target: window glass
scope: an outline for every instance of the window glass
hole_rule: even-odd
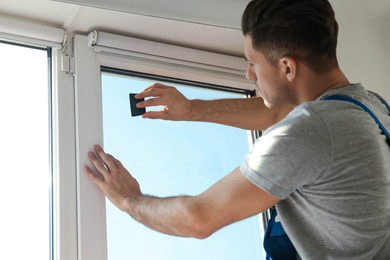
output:
[[[143,79],[138,77],[118,75],[110,73],[102,73],[103,122],[104,144],[106,151],[117,157],[139,182],[143,193],[157,196],[198,195],[235,168],[242,162],[249,149],[247,131],[235,128],[210,123],[192,122],[179,122],[144,119],[140,117],[130,117],[129,93],[138,93],[156,81]],[[108,260],[136,259],[188,259],[226,259],[263,259],[260,232],[260,225],[258,216],[233,224],[218,231],[207,239],[201,240],[189,238],[179,238],[158,233],[138,223],[125,213],[120,211],[107,199],[107,234]],[[180,85],[176,83],[164,83],[176,87],[188,98],[208,99],[245,97],[243,94]]]
[[[48,49],[31,48],[8,44],[0,42],[0,83],[1,93],[0,97],[1,129],[0,141],[2,152],[1,158],[2,163],[0,197],[0,203],[2,211],[0,225],[0,237],[3,245],[0,251],[0,259],[50,259],[50,197],[51,177],[49,163],[49,124]]]

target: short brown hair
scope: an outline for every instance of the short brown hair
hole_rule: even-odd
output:
[[[243,34],[251,36],[252,40],[253,48],[261,52],[271,64],[276,65],[279,59],[286,56],[297,58],[313,70],[319,72],[327,71],[338,66],[336,52],[338,29],[338,25],[332,8],[328,0],[252,0],[247,6],[242,17],[242,28]]]

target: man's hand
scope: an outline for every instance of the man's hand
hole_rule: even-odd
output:
[[[117,159],[105,153],[100,146],[95,145],[94,149],[98,157],[92,152],[88,153],[89,158],[93,164],[103,177],[96,175],[89,167],[85,166],[84,171],[100,188],[117,207],[131,215],[134,219],[155,230],[167,234],[186,237],[206,238],[217,230],[232,223],[249,217],[259,213],[276,204],[280,200],[262,190],[247,179],[238,168],[220,180],[203,193],[197,196],[182,196],[161,198],[152,196],[142,195],[138,183]],[[99,161],[98,156],[103,162]]]
[[[191,113],[191,101],[189,100],[176,89],[176,88],[157,83],[156,83],[135,96],[136,98],[141,99],[141,98],[154,97],[137,104],[137,107],[141,108],[155,106],[163,106],[163,109],[160,111],[150,111],[142,115],[143,118],[158,119],[170,120],[177,121],[192,121],[193,119]]]
[[[292,109],[289,105],[278,109],[270,109],[265,106],[263,99],[259,97],[251,98],[218,99],[210,100],[203,100],[195,99],[189,100],[179,92],[176,88],[156,83],[138,94],[135,98],[145,98],[152,97],[149,99],[138,103],[137,107],[141,108],[155,106],[163,106],[162,111],[150,111],[142,115],[143,118],[171,120],[176,121],[198,121],[216,123],[240,128],[248,130],[264,130],[283,119]]]
[[[119,160],[110,155],[105,153],[99,145],[95,145],[94,149],[98,157],[92,152],[87,153],[89,158],[92,163],[101,174],[101,178],[93,172],[88,166],[84,166],[84,170],[91,180],[96,183],[109,199],[114,204],[122,211],[126,211],[129,205],[128,200],[141,196],[140,188],[138,183],[123,166]],[[98,160],[99,156],[102,162]]]

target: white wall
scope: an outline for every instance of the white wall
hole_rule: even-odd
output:
[[[338,55],[340,66],[352,83],[360,82],[368,89],[376,92],[384,97],[388,101],[390,101],[390,84],[389,80],[390,72],[390,19],[372,19],[364,21],[360,20],[339,21],[340,30],[339,34]]]

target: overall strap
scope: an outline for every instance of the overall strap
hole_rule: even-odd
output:
[[[338,100],[350,102],[361,107],[364,110],[373,118],[385,134],[388,139],[389,141],[390,139],[390,135],[389,133],[382,124],[372,111],[366,106],[360,102],[352,98],[343,96],[331,96],[324,99],[322,100]],[[386,107],[388,110],[390,115],[390,110],[389,106],[385,102],[378,98]]]
[[[383,100],[377,96],[376,96],[387,109],[389,113],[390,116],[390,108],[388,104]]]

